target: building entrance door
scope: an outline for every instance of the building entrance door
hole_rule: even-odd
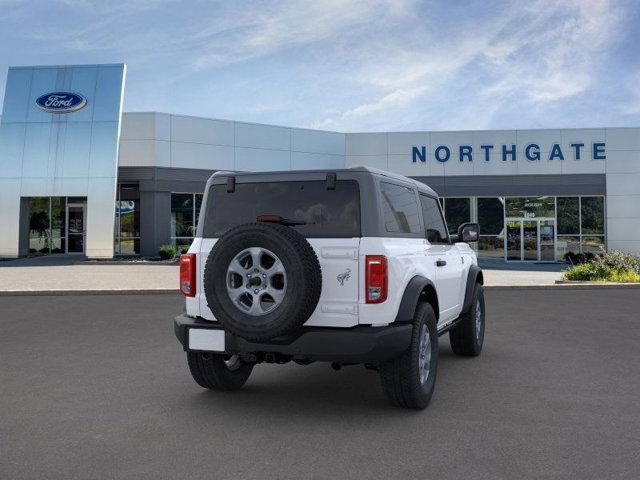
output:
[[[556,256],[555,249],[555,219],[549,218],[541,219],[511,218],[506,220],[505,251],[505,260],[510,261],[546,261],[551,262],[555,261]]]
[[[86,204],[82,203],[67,203],[66,214],[67,238],[67,254],[85,254],[85,240],[86,208]]]

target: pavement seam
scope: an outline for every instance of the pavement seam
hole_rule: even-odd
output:
[[[8,290],[0,291],[0,297],[5,296],[51,296],[74,295],[143,295],[166,294],[180,294],[180,290],[176,288],[170,289],[124,289],[118,290],[114,289],[102,290],[92,290],[88,289],[72,290]]]
[[[30,296],[77,295],[142,295],[165,294],[180,294],[179,289],[161,289],[116,289],[98,290],[94,289],[60,290],[6,290],[0,291],[0,296]],[[485,285],[484,289],[493,290],[544,290],[607,289],[617,288],[626,289],[633,289],[640,288],[640,284],[636,283],[630,284],[604,284],[590,283],[578,284],[572,283],[570,284],[521,285]]]

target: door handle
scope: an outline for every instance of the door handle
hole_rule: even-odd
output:
[[[442,267],[446,265],[448,263],[444,260],[437,260],[436,262],[436,266],[438,267]]]

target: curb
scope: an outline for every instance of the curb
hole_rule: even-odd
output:
[[[598,289],[613,289],[617,288],[622,289],[633,289],[640,288],[640,283],[603,283],[589,282],[567,283],[557,283],[561,281],[557,281],[555,284],[535,285],[494,285],[484,286],[484,290],[565,290]]]
[[[133,261],[129,262],[125,261],[113,261],[107,260],[103,261],[81,260],[74,262],[74,265],[117,265],[126,266],[137,265],[152,266],[179,266],[179,261]]]
[[[564,287],[559,285],[551,284],[544,284],[540,285],[483,285],[484,290],[543,290],[558,289]]]
[[[634,282],[600,282],[580,281],[558,280],[555,282],[556,286],[569,287],[585,287],[608,288],[640,288],[640,283]]]
[[[105,290],[18,290],[10,290],[0,291],[0,297],[9,296],[52,296],[85,295],[159,295],[172,294],[179,295],[180,291],[176,288],[174,289],[139,289]]]

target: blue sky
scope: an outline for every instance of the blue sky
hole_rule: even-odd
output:
[[[429,1],[393,0],[248,1],[68,0],[44,2],[33,0],[0,0],[0,99],[3,95],[6,71],[9,65],[27,65],[125,62],[128,66],[125,111],[157,111],[342,131],[446,130],[623,126],[640,126],[640,2],[631,0]]]

